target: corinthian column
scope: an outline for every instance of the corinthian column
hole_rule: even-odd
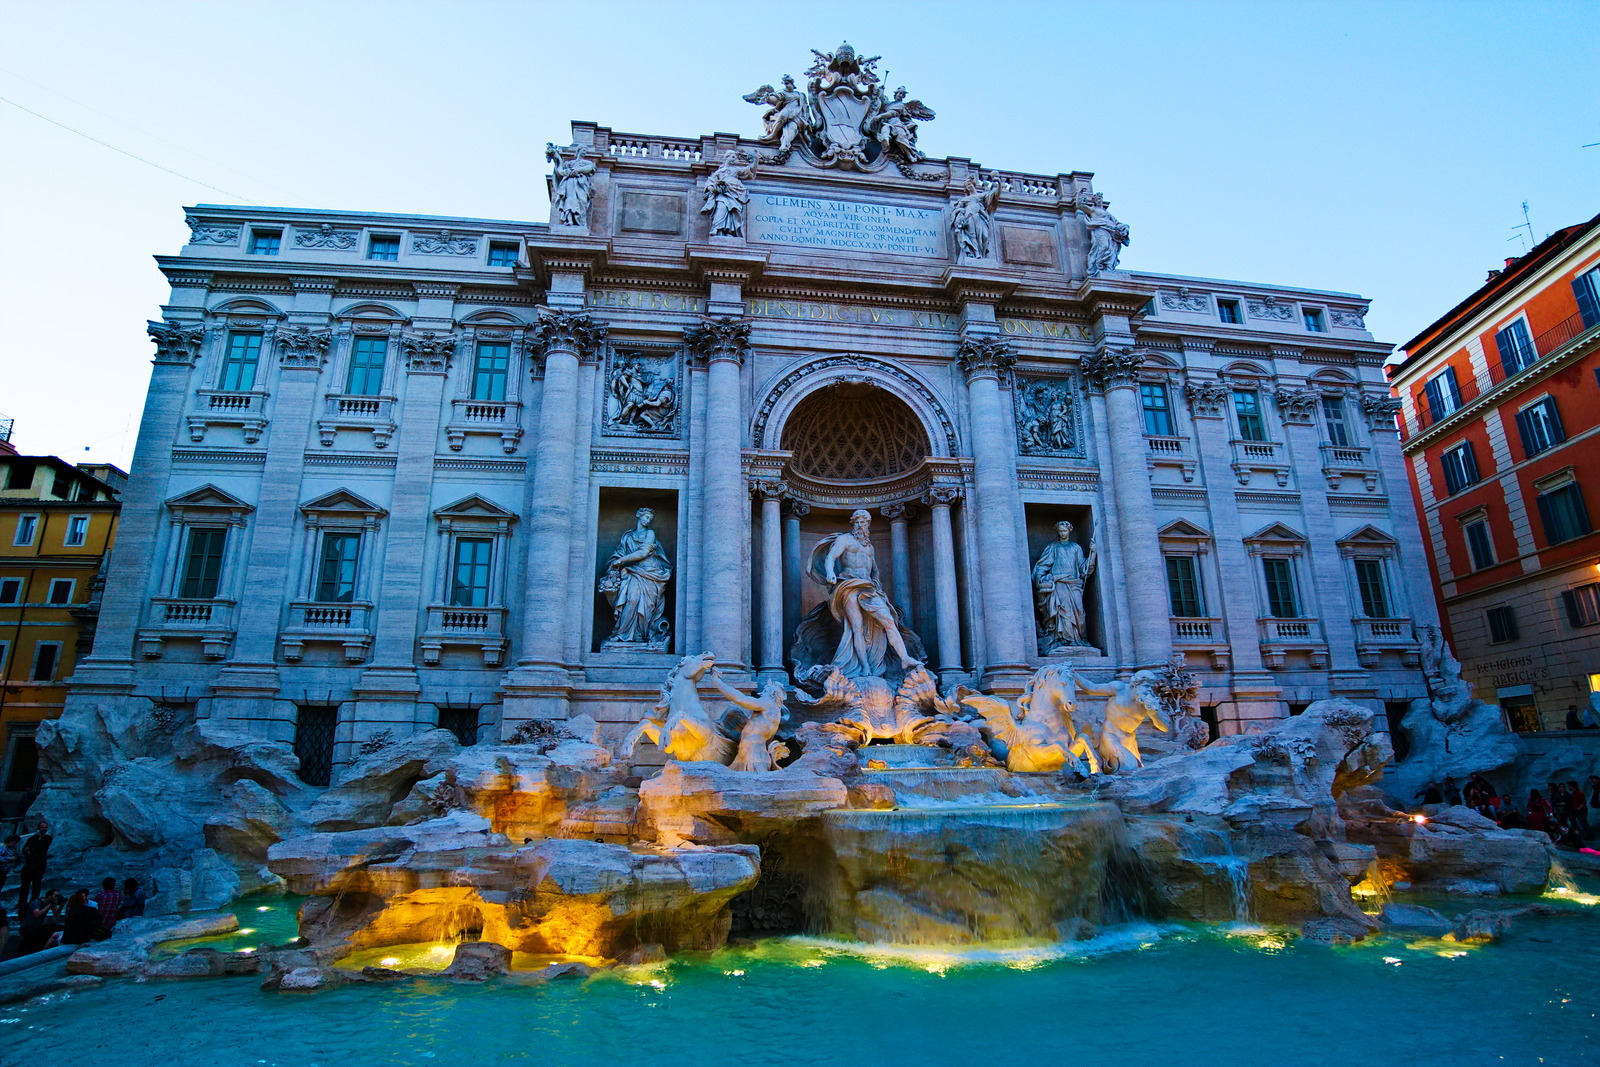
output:
[[[896,503],[883,506],[881,512],[890,522],[891,564],[891,599],[908,627],[913,626],[910,578],[909,520],[914,512],[913,506],[902,503]]]
[[[608,328],[584,313],[541,307],[527,350],[531,356],[543,359],[544,375],[532,495],[527,512],[527,550],[519,660],[506,679],[503,718],[507,731],[519,720],[535,717],[565,717],[569,676],[564,655],[568,609],[568,572],[574,530],[577,441],[580,432],[578,384],[579,358],[599,346]]]
[[[1032,621],[1028,613],[1027,560],[1017,536],[1020,503],[1015,493],[1010,450],[1014,436],[1000,394],[1000,380],[1016,360],[1007,343],[993,336],[969,335],[962,339],[957,360],[966,377],[972,429],[976,510],[978,518],[977,550],[982,596],[986,684],[1020,686],[1028,670],[1027,662],[1035,647]]]
[[[684,330],[693,357],[707,364],[707,400],[702,540],[702,627],[704,650],[716,654],[718,663],[735,671],[745,671],[745,605],[748,599],[748,585],[744,565],[748,510],[742,470],[742,411],[739,373],[748,347],[750,325],[730,316],[708,318]]]
[[[1137,374],[1144,357],[1131,349],[1105,346],[1083,360],[1080,368],[1085,377],[1104,393],[1122,561],[1126,587],[1120,594],[1132,626],[1135,666],[1152,667],[1167,663],[1171,654],[1170,618],[1155,508],[1150,488],[1142,416],[1138,394]]]
[[[783,664],[784,605],[784,572],[781,500],[788,488],[782,481],[766,480],[755,483],[752,488],[760,497],[762,506],[761,523],[762,555],[761,600],[761,642],[757,684],[773,680],[787,682],[787,676]]]
[[[954,543],[950,508],[960,495],[960,489],[947,486],[934,486],[923,497],[923,502],[929,506],[933,538],[935,589],[935,611],[938,657],[938,677],[947,693],[955,685],[967,680],[961,658],[959,611]]]

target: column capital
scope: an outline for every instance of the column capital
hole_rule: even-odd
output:
[[[708,365],[725,360],[740,366],[748,350],[751,324],[733,316],[710,316],[685,328],[684,335],[692,357]]]
[[[276,332],[276,339],[280,365],[287,369],[299,369],[320,370],[325,363],[328,351],[332,341],[332,332],[326,329],[314,330],[304,326],[291,326]]]
[[[1391,396],[1373,393],[1363,393],[1360,399],[1360,405],[1368,420],[1370,429],[1398,431],[1395,418],[1402,408],[1401,401]]]
[[[962,337],[957,353],[957,362],[969,383],[985,378],[1002,379],[1014,364],[1016,357],[1009,343],[996,336],[969,334]]]
[[[530,354],[546,357],[556,351],[566,352],[581,360],[594,358],[607,334],[609,325],[596,321],[588,312],[570,311],[542,305],[537,311],[537,320],[530,330],[527,348]]]
[[[1080,361],[1080,371],[1097,388],[1103,392],[1119,387],[1136,385],[1138,373],[1144,362],[1144,352],[1138,349],[1106,345]]]
[[[811,509],[809,504],[791,497],[784,501],[784,510],[786,514],[797,519],[808,515]]]
[[[400,340],[408,373],[441,375],[446,373],[458,342],[456,338],[448,335],[441,336],[432,331],[425,330],[420,332],[403,334]]]
[[[948,507],[962,499],[963,493],[962,488],[955,486],[932,486],[920,498],[922,503],[930,507]]]
[[[198,357],[205,331],[203,326],[151,321],[147,321],[147,333],[158,349],[152,362],[160,364],[175,364],[192,367]]]
[[[896,502],[882,506],[879,510],[883,517],[891,521],[908,521],[915,518],[917,509],[913,502]]]
[[[1189,403],[1192,416],[1196,418],[1224,418],[1224,406],[1229,396],[1230,390],[1225,382],[1214,379],[1207,380],[1189,380],[1184,387],[1184,394]]]
[[[777,479],[754,479],[749,482],[750,492],[764,500],[780,500],[788,495],[788,486],[784,481]]]
[[[1320,397],[1315,393],[1305,389],[1279,388],[1274,397],[1286,425],[1311,425]]]

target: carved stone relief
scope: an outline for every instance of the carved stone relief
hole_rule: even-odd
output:
[[[1092,277],[1117,268],[1121,249],[1130,243],[1130,228],[1109,213],[1107,201],[1098,193],[1090,192],[1076,197],[1076,206],[1089,232],[1090,244],[1088,255],[1087,274]]]
[[[1332,324],[1339,327],[1357,329],[1365,329],[1364,312],[1360,310],[1332,308],[1329,313]]]
[[[228,245],[237,243],[240,235],[240,228],[236,226],[207,225],[191,217],[184,219],[191,229],[190,244]]]
[[[606,432],[610,434],[637,435],[672,438],[680,436],[679,415],[681,393],[680,364],[675,348],[613,348],[609,374],[607,378]]]
[[[1076,392],[1072,380],[1062,378],[1026,379],[1019,378],[1016,383],[1015,396],[1019,449],[1024,455],[1079,456],[1083,453]]]
[[[583,145],[574,145],[564,150],[551,143],[546,144],[546,158],[554,167],[550,179],[551,223],[584,229],[588,229],[593,177],[597,169],[595,164],[586,158],[587,150]],[[565,152],[572,152],[572,159],[565,158]]]
[[[293,326],[278,331],[275,335],[281,366],[315,369],[320,369],[325,361],[332,337],[329,330],[312,330],[303,326]]]
[[[323,224],[316,228],[300,228],[297,224],[294,241],[298,247],[318,249],[350,250],[356,247],[358,238],[358,231],[351,229],[338,229],[329,224]]]
[[[413,237],[412,252],[421,254],[467,256],[476,255],[478,244],[476,237],[456,237],[449,229],[442,229],[435,235],[418,235]]]
[[[1229,398],[1231,391],[1226,384],[1219,381],[1188,381],[1184,387],[1184,394],[1189,402],[1193,417],[1214,418],[1223,417],[1225,404]]]
[[[1160,305],[1163,309],[1203,313],[1209,311],[1209,300],[1206,295],[1192,292],[1186,288],[1180,288],[1175,292],[1163,290],[1160,294]]]
[[[1319,402],[1318,395],[1307,390],[1291,389],[1279,389],[1275,395],[1275,399],[1286,424],[1295,425],[1310,425]]]
[[[1248,300],[1246,303],[1248,315],[1253,318],[1274,321],[1290,321],[1292,317],[1292,307],[1288,304],[1279,302],[1274,296],[1267,296],[1260,300]]]

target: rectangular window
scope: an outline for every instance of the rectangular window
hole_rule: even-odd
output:
[[[216,598],[227,531],[221,528],[191,528],[188,535],[179,594],[184,599],[211,599]]]
[[[1545,397],[1538,402],[1518,412],[1516,416],[1516,422],[1526,458],[1530,458],[1563,442],[1566,437],[1553,397]]]
[[[1495,644],[1518,640],[1519,633],[1513,609],[1505,604],[1488,609],[1486,615],[1490,636],[1490,643]]]
[[[1345,415],[1345,406],[1342,398],[1334,396],[1324,396],[1321,401],[1329,443],[1338,447],[1351,447],[1352,437]]]
[[[254,387],[257,368],[261,352],[262,334],[258,332],[231,332],[228,336],[228,343],[218,388],[224,391],[248,391]]]
[[[89,522],[89,516],[79,516],[69,517],[63,544],[67,547],[78,547],[86,544]]]
[[[1429,380],[1424,387],[1424,395],[1431,423],[1446,417],[1461,406],[1461,398],[1454,369],[1447,366],[1442,373]]]
[[[251,233],[251,237],[248,248],[248,254],[275,256],[279,254],[281,244],[282,230],[253,229]]]
[[[1480,570],[1494,565],[1496,561],[1493,550],[1491,532],[1487,521],[1481,519],[1465,524],[1463,530],[1473,569]]]
[[[1188,618],[1201,617],[1204,613],[1195,560],[1193,556],[1166,556],[1165,560],[1171,616]]]
[[[300,705],[297,710],[293,748],[299,763],[298,775],[305,784],[324,788],[330,783],[334,741],[338,720],[338,707],[334,705]]]
[[[372,260],[394,261],[398,259],[400,247],[400,239],[396,236],[372,236],[369,240],[367,259]]]
[[[22,578],[5,578],[0,580],[0,605],[12,605],[21,603],[23,598],[24,582]]]
[[[476,347],[472,380],[472,400],[505,401],[509,368],[510,344],[481,342]]]
[[[1600,267],[1588,271],[1572,280],[1572,285],[1578,305],[1583,327],[1587,329],[1600,323]]]
[[[361,535],[353,532],[327,532],[323,534],[315,600],[326,603],[349,603],[354,599]]]
[[[519,249],[517,243],[507,242],[490,242],[488,248],[488,256],[487,265],[493,267],[515,267],[518,262]]]
[[[39,515],[19,515],[13,541],[13,546],[25,546],[32,545],[37,534],[39,522]]]
[[[450,603],[455,606],[478,607],[487,605],[489,601],[490,566],[492,551],[492,541],[487,538],[463,538],[456,540],[452,575]]]
[[[1548,544],[1562,543],[1588,533],[1592,530],[1579,486],[1574,481],[1538,495],[1538,506]]]
[[[1569,623],[1574,627],[1592,625],[1600,622],[1600,583],[1591,583],[1572,589],[1563,591],[1562,596],[1567,611]]]
[[[31,488],[36,468],[35,463],[24,461],[12,461],[7,468],[6,488],[12,490],[25,490]]]
[[[353,342],[347,389],[347,394],[364,396],[377,395],[382,391],[385,360],[389,338],[381,336],[357,336]]]
[[[1170,436],[1174,433],[1167,387],[1160,383],[1144,383],[1139,386],[1146,434],[1156,436]]]
[[[1233,395],[1235,410],[1237,415],[1240,438],[1245,441],[1262,442],[1267,440],[1258,395],[1254,390],[1234,390]]]
[[[40,642],[35,647],[34,661],[29,679],[36,682],[54,681],[59,660],[61,645],[57,642]]]
[[[477,743],[479,724],[479,709],[474,707],[453,707],[439,706],[438,711],[438,727],[451,732],[462,746],[471,746]]]
[[[1476,483],[1480,479],[1473,450],[1470,442],[1463,442],[1443,453],[1441,463],[1448,496],[1453,495]]]
[[[1291,560],[1284,558],[1264,558],[1262,562],[1268,597],[1269,615],[1275,618],[1296,618],[1300,616]]]
[[[1324,315],[1322,309],[1310,308],[1302,308],[1302,316],[1306,331],[1320,333],[1326,331]]]
[[[51,495],[59,499],[68,499],[71,493],[71,479],[64,472],[56,471],[52,481]]]
[[[49,585],[48,598],[49,605],[67,605],[71,603],[75,584],[75,579],[59,579],[52,579]]]
[[[1221,322],[1231,324],[1242,324],[1242,317],[1238,300],[1218,298],[1217,303],[1218,314]]]
[[[1503,372],[1506,376],[1512,375],[1536,362],[1537,356],[1525,319],[1518,319],[1496,333],[1495,339]]]
[[[1363,614],[1369,618],[1381,619],[1390,617],[1390,609],[1382,559],[1369,558],[1367,559],[1355,559],[1354,563]]]

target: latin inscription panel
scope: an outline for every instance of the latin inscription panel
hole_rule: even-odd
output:
[[[942,230],[942,211],[868,202],[772,194],[756,194],[751,196],[749,238],[753,241],[823,249],[942,258],[946,255]]]

